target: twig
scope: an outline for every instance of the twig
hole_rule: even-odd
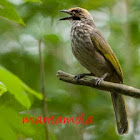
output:
[[[40,39],[39,41],[39,50],[40,64],[40,73],[41,83],[40,81],[41,87],[41,91],[43,95],[43,114],[45,118],[47,117],[48,109],[46,102],[46,96],[45,81],[45,76],[44,67],[44,63],[42,54],[42,50],[41,45],[42,41]],[[46,140],[49,140],[49,133],[48,126],[47,122],[45,122],[45,126]]]
[[[57,73],[57,76],[60,80],[70,83],[77,85],[82,85],[94,88],[101,90],[110,91],[108,92],[113,92],[124,95],[130,96],[136,98],[140,98],[140,89],[137,89],[133,87],[122,84],[115,83],[104,81],[102,81],[100,85],[95,85],[96,79],[98,78],[94,77],[86,77],[79,80],[74,79],[74,75],[69,74],[65,72],[59,70]]]

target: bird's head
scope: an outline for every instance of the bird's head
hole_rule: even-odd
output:
[[[71,16],[60,19],[61,20],[79,20],[88,19],[92,20],[92,17],[89,12],[85,9],[78,7],[74,8],[72,8],[68,10],[60,10],[60,12],[63,12],[68,14],[71,15]]]

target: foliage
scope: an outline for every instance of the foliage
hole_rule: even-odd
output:
[[[17,77],[6,70],[4,68],[0,67],[0,78],[2,82],[6,85],[6,88],[5,88],[3,84],[3,92],[4,90],[5,92],[7,87],[8,90],[16,99],[17,100],[25,107],[28,109],[30,108],[31,104],[30,100],[27,93],[30,93],[36,96],[37,98],[42,99],[42,98],[41,94],[40,94],[36,92],[31,89]]]
[[[46,114],[50,117],[52,115],[56,118],[59,116],[68,117],[81,115],[83,111],[85,114],[85,118],[92,115],[94,123],[93,125],[76,125],[72,124],[60,125],[49,125],[50,134],[51,140],[78,140],[82,138],[84,140],[104,140],[108,139],[121,140],[135,139],[139,138],[140,130],[137,124],[139,124],[139,105],[138,101],[129,98],[125,98],[127,103],[129,118],[131,120],[129,133],[124,136],[119,136],[116,132],[115,119],[113,109],[109,95],[93,89],[85,87],[70,85],[59,81],[56,76],[56,72],[60,69],[73,74],[83,73],[85,71],[72,55],[70,45],[70,40],[69,36],[70,32],[70,23],[58,21],[60,17],[65,16],[58,10],[66,9],[77,6],[85,8],[90,11],[95,20],[96,24],[108,41],[116,54],[119,60],[123,70],[125,83],[139,88],[140,82],[139,83],[140,76],[139,72],[140,66],[140,43],[139,36],[140,36],[139,19],[140,15],[139,0],[123,0],[125,1],[103,0],[94,1],[88,0],[66,0],[21,0],[17,1],[11,0],[0,0],[0,32],[1,36],[0,41],[1,42],[0,49],[0,102],[0,139],[5,140],[9,139],[11,140],[22,139],[45,140],[45,133],[44,124],[37,125],[29,123],[22,125],[22,117],[31,117],[35,118],[42,115],[42,96],[40,92],[40,69],[38,49],[38,42],[41,38],[43,42],[43,53],[45,66],[46,92],[49,114]],[[26,25],[25,27],[18,24]]]
[[[11,3],[5,0],[0,0],[0,16],[4,17],[10,20],[12,20],[23,25],[24,25],[24,22],[23,21],[19,16],[17,12]]]
[[[0,83],[0,95],[4,94],[3,93],[7,91],[7,89],[5,85],[1,82]]]

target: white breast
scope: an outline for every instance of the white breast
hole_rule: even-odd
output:
[[[74,55],[81,64],[82,65],[89,71],[96,75],[96,76],[100,77],[107,72],[110,73],[111,73],[111,69],[110,65],[104,57],[96,48],[93,44],[90,38],[90,27],[88,31],[86,26],[85,28],[85,25],[79,21],[73,24],[71,31],[71,43],[72,51]]]

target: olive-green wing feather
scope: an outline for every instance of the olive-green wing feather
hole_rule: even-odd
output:
[[[110,46],[106,41],[99,31],[96,29],[95,28],[91,35],[91,39],[94,45],[94,47],[96,47],[104,56],[112,65],[116,71],[121,81],[123,82],[123,76],[121,68],[117,58],[112,50]]]

